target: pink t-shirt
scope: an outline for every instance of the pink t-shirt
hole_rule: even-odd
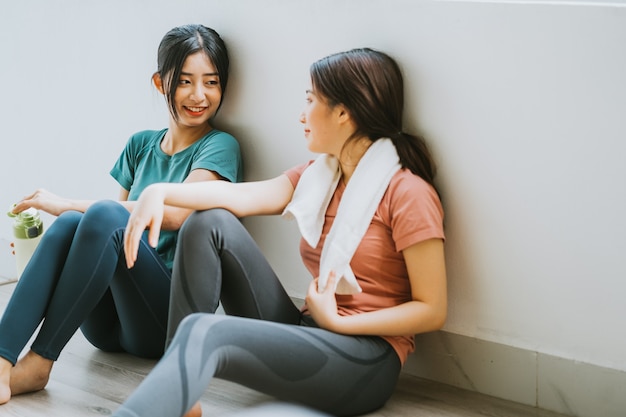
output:
[[[415,244],[433,238],[444,239],[443,222],[443,211],[439,197],[432,186],[406,169],[402,169],[393,176],[368,229],[352,259],[350,265],[363,291],[353,295],[336,295],[339,315],[349,315],[377,310],[398,305],[411,300],[410,283],[402,251]],[[320,258],[323,244],[335,218],[340,201],[346,186],[340,181],[327,209],[321,238],[316,248],[311,248],[303,238],[300,243],[300,250],[304,265],[314,277],[318,277]],[[414,336],[383,336],[394,348],[403,364],[414,347]],[[295,187],[305,169],[310,165],[312,161],[287,170],[285,173]],[[302,312],[307,310],[305,305]]]

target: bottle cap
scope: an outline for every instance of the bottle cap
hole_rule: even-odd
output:
[[[14,222],[13,226],[15,238],[28,239],[36,238],[43,233],[43,223],[40,217],[38,210],[30,208],[17,214],[12,213],[12,209],[15,205],[14,204],[7,213],[9,217],[14,218]]]

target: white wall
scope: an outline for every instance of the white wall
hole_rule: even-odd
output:
[[[150,85],[159,39],[170,27],[196,21],[216,28],[228,42],[232,57],[231,85],[218,124],[241,139],[248,179],[268,178],[311,156],[305,148],[298,116],[303,104],[309,63],[329,53],[360,46],[378,47],[398,58],[406,75],[407,109],[406,128],[426,134],[440,163],[439,181],[447,214],[450,313],[446,331],[625,371],[626,218],[626,139],[626,10],[624,3],[424,1],[406,0],[196,0],[183,2],[111,0],[106,2],[34,1],[6,2],[0,7],[0,79],[4,80],[1,97],[0,209],[39,186],[65,196],[85,198],[115,198],[119,188],[107,173],[130,134],[141,129],[166,126],[166,106]],[[276,217],[247,222],[293,296],[302,296],[308,279],[298,260],[296,226]],[[9,219],[0,222],[0,237],[10,239]]]

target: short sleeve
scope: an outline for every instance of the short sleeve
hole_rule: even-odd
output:
[[[210,135],[202,140],[198,145],[193,158],[190,171],[197,169],[204,169],[212,171],[224,178],[232,182],[239,182],[243,178],[241,153],[238,141],[232,135],[221,131],[213,136]]]
[[[392,236],[396,246],[396,250],[401,251],[416,243],[434,238],[445,239],[443,224],[444,214],[440,199],[435,189],[421,178],[407,170],[403,170],[395,176],[389,186],[387,193],[383,198],[383,203],[388,205],[387,215],[392,231]]]
[[[288,178],[294,188],[296,187],[302,174],[308,166],[309,166],[315,161],[313,160],[296,166],[284,171],[284,173]]]
[[[139,132],[130,137],[121,153],[110,172],[110,174],[125,190],[130,190],[135,178],[135,170],[141,157],[141,154],[149,144],[150,135],[148,133],[154,134],[155,132],[142,131],[144,132]]]

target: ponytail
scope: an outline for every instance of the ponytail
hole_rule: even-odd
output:
[[[389,136],[395,147],[402,167],[408,169],[414,174],[422,178],[435,188],[434,179],[436,175],[437,168],[430,151],[425,141],[422,137],[406,133],[400,131]]]

